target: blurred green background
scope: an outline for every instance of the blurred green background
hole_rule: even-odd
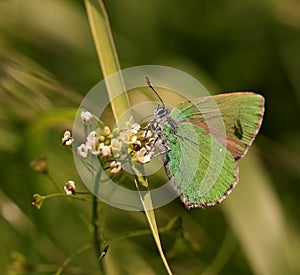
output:
[[[257,91],[266,97],[266,112],[261,131],[246,157],[240,161],[240,181],[235,191],[221,205],[207,209],[185,210],[178,200],[156,210],[158,225],[163,228],[173,218],[182,217],[182,226],[161,234],[164,250],[174,274],[300,274],[300,209],[298,204],[300,192],[300,123],[300,2],[295,0],[240,1],[220,0],[161,1],[157,0],[105,1],[122,69],[138,65],[156,64],[174,67],[190,74],[205,84],[211,93],[244,90]],[[93,239],[90,230],[91,213],[89,204],[61,198],[48,200],[39,211],[31,205],[33,193],[46,194],[57,192],[56,187],[44,176],[33,171],[28,163],[40,154],[47,156],[50,174],[61,187],[70,179],[76,180],[79,189],[86,190],[81,184],[73,163],[72,154],[60,145],[63,130],[71,128],[75,112],[83,97],[102,77],[90,31],[83,1],[67,0],[1,0],[0,5],[0,47],[1,51],[0,96],[0,274],[53,274],[63,260],[80,247]],[[150,233],[143,236],[112,240],[105,261],[107,274],[166,274]],[[149,228],[144,213],[133,213],[103,205],[100,220],[107,236],[120,236],[125,233]],[[98,274],[93,248],[73,259],[63,274]]]

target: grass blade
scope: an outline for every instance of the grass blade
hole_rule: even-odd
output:
[[[104,6],[102,1],[90,0],[85,0],[85,4],[90,26],[94,41],[100,65],[101,69],[103,73],[104,79],[110,75],[120,71],[120,67],[111,31],[110,29],[108,17]],[[122,115],[122,113],[129,109],[129,101],[127,93],[123,93],[115,99],[113,97],[113,89],[121,90],[126,91],[124,81],[120,73],[118,79],[112,84],[106,81],[106,83],[108,94],[111,100],[111,105],[114,116],[116,120]]]
[[[151,198],[150,191],[149,190],[147,191],[143,199],[140,192],[140,198],[151,230],[153,236],[158,250],[161,258],[165,267],[169,275],[173,274],[169,266],[166,258],[163,251],[160,239],[154,212],[152,204],[152,200]],[[137,176],[136,175],[135,183],[138,191],[139,191],[139,187],[138,182],[144,187],[148,188],[148,184],[147,180],[142,177],[137,169],[133,166],[133,170],[134,170]]]

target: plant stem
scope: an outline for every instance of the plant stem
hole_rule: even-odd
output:
[[[94,242],[94,246],[96,253],[96,257],[100,270],[102,274],[105,274],[104,266],[103,265],[103,261],[98,259],[102,253],[101,249],[103,242],[101,239],[100,234],[99,235],[100,231],[99,212],[99,201],[96,195],[98,193],[99,185],[101,174],[101,169],[97,174],[95,180],[94,193],[93,197],[92,210],[92,222],[93,228]]]
[[[85,244],[85,245],[76,250],[75,252],[65,259],[57,270],[55,274],[53,275],[60,275],[70,262],[72,261],[74,257],[81,254],[90,249],[92,245],[90,244]]]
[[[71,198],[77,200],[85,201],[86,202],[90,202],[91,200],[86,198],[80,197],[73,195],[69,195],[62,193],[54,193],[52,194],[51,194],[44,196],[44,200],[56,197],[64,197]]]
[[[151,229],[144,229],[136,231],[128,232],[121,233],[115,236],[107,237],[107,240],[113,241],[125,239],[137,237],[151,235]],[[166,227],[159,229],[159,233],[162,233],[167,234],[168,232],[168,228],[164,228]]]
[[[56,187],[58,191],[61,191],[61,189],[59,185],[48,172],[46,175],[46,176],[50,181],[51,182],[52,182],[55,187]]]

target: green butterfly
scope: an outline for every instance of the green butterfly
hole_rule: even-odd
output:
[[[169,178],[177,189],[186,208],[202,207],[203,208],[217,204],[224,200],[231,192],[238,182],[238,168],[236,161],[245,155],[256,136],[261,125],[264,111],[264,99],[261,95],[250,92],[238,92],[204,97],[186,101],[176,106],[172,111],[168,111],[160,97],[147,79],[148,85],[158,96],[163,105],[155,109],[153,120],[150,125],[157,138],[166,150],[162,150],[165,169]]]

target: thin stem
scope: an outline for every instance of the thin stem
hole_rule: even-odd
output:
[[[145,229],[141,230],[129,232],[126,232],[119,234],[115,236],[107,237],[107,240],[114,241],[119,240],[136,237],[151,235],[151,230],[149,229]],[[159,230],[160,235],[161,234],[168,234],[169,232],[169,228],[165,227],[161,228]]]
[[[208,275],[213,273],[215,274],[219,274],[225,265],[233,254],[237,247],[237,243],[233,237],[232,233],[229,231],[227,231],[221,246],[218,252],[209,266],[207,266],[205,270],[202,273],[202,275]]]
[[[69,195],[62,193],[54,193],[52,194],[51,194],[44,196],[44,200],[56,197],[64,197],[71,198],[77,200],[79,200],[87,202],[91,202],[91,200],[86,198],[80,197],[73,195]]]
[[[72,196],[62,193],[55,193],[57,194],[46,195],[44,199],[55,197],[68,197],[70,198],[88,202],[92,201],[90,200],[85,198],[81,198],[76,196]],[[59,185],[50,174],[48,171],[48,173],[44,175],[55,185],[59,192],[60,190],[61,192],[61,188]],[[82,214],[79,214],[79,216],[84,225],[86,225],[89,231],[91,227],[89,222],[86,217]],[[71,208],[76,210],[76,209],[72,203],[68,200],[67,199],[67,204],[68,202]],[[86,192],[77,192],[77,194],[83,194]]]
[[[140,230],[131,232],[126,232],[119,234],[115,236],[108,237],[107,239],[111,241],[113,241],[125,239],[135,237],[137,237],[149,235],[151,234],[151,230],[149,229],[142,229],[144,230]]]
[[[78,249],[68,257],[64,260],[54,275],[60,275],[71,261],[72,261],[74,257],[79,255],[90,249],[92,246],[92,244],[86,244],[84,245]]]
[[[46,174],[46,178],[47,176],[50,181],[51,182],[52,182],[57,189],[58,190],[60,191],[61,190],[59,185],[53,178],[49,173]]]
[[[103,242],[101,239],[100,234],[99,235],[100,231],[99,213],[99,201],[96,195],[97,194],[98,194],[99,185],[101,174],[101,170],[99,170],[96,176],[95,181],[94,193],[93,197],[92,210],[92,222],[93,228],[94,242],[94,246],[96,253],[96,257],[100,270],[102,274],[105,274],[104,266],[103,265],[103,261],[98,259],[102,253],[101,249]]]

